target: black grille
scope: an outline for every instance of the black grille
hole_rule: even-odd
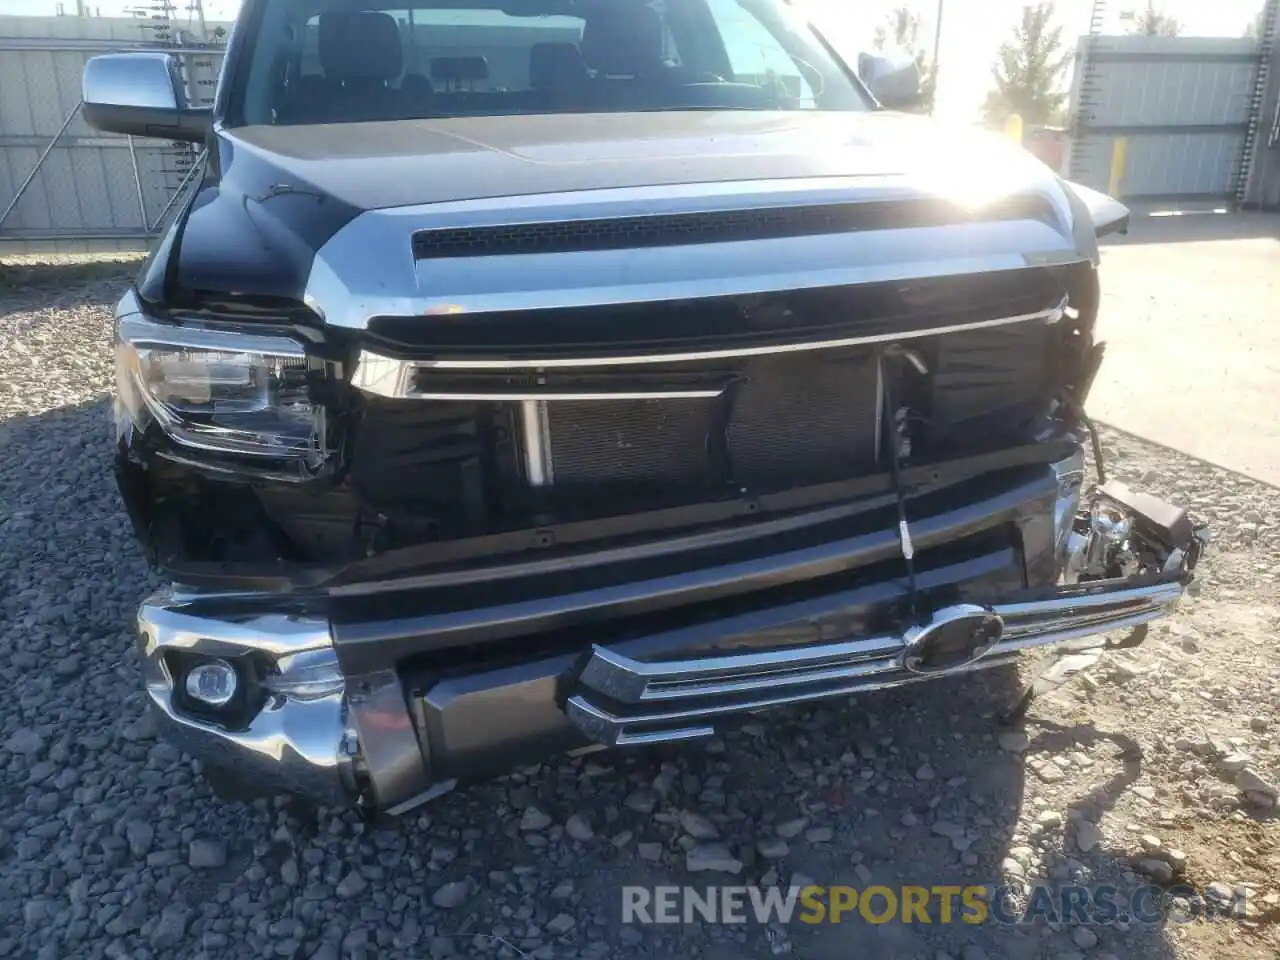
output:
[[[997,445],[1027,435],[1036,418],[1043,415],[1057,379],[1051,370],[1055,328],[1033,323],[954,333],[938,338],[934,365],[931,425],[942,449]]]
[[[719,399],[547,403],[548,429],[556,485],[623,481],[629,485],[663,483],[703,486],[731,481],[758,489],[776,488],[798,482],[819,482],[872,472],[875,458],[876,370],[874,358],[867,350],[843,355],[831,352],[755,358],[739,365],[732,377],[734,385]]]
[[[874,466],[877,374],[874,357],[865,352],[849,355],[827,352],[806,356],[798,355],[759,358],[747,366],[746,380],[735,398],[727,434],[734,478],[749,483],[771,484],[796,480],[818,481],[870,472]]]
[[[445,537],[484,527],[492,518],[494,504],[487,492],[502,476],[516,471],[510,425],[511,411],[492,405],[464,402],[434,403],[366,398],[354,436],[350,474],[351,485],[365,503],[398,522],[412,521],[415,527]]]
[[[431,259],[629,249],[793,237],[863,231],[942,226],[968,222],[1022,219],[1051,220],[1055,212],[1043,197],[1022,195],[976,210],[935,198],[843,204],[830,204],[683,214],[657,215],[423,230],[413,235],[413,251],[416,259]]]
[[[548,403],[547,414],[555,483],[624,482],[630,485],[663,481],[697,485],[709,479],[708,437],[714,422],[715,400],[666,400]]]

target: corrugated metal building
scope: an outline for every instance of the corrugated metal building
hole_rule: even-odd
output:
[[[1080,39],[1073,92],[1074,140],[1069,171],[1071,178],[1103,190],[1114,188],[1112,167],[1117,140],[1125,140],[1125,159],[1121,187],[1125,199],[1140,203],[1231,202],[1237,188],[1250,116],[1258,57],[1257,42],[1249,39],[1180,37],[1092,36]]]

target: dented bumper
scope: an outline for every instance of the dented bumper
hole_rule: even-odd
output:
[[[407,618],[356,621],[333,597],[160,592],[139,609],[139,631],[150,697],[166,728],[189,752],[259,791],[291,790],[325,803],[354,803],[399,813],[463,780],[496,774],[535,756],[589,745],[622,746],[708,737],[723,719],[793,703],[848,696],[1011,663],[1019,651],[1138,626],[1173,611],[1207,542],[1179,508],[1106,484],[1081,502],[1082,461],[1076,457],[987,499],[922,519],[914,528],[918,573],[911,597],[897,560],[870,534],[673,577],[638,580],[587,592]],[[201,703],[199,688],[189,689],[192,669],[217,660],[235,676],[231,706]],[[499,653],[456,656],[469,640]]]

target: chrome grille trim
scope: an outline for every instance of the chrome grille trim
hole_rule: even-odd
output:
[[[550,450],[550,438],[547,424],[546,403],[541,400],[524,400],[520,406],[520,420],[523,452],[527,479],[532,487],[548,486],[554,482],[554,476]]]
[[[565,703],[569,717],[586,735],[607,744],[649,743],[711,735],[713,719],[790,704],[891,688],[936,676],[962,673],[1016,662],[1018,651],[1140,625],[1171,612],[1183,593],[1183,584],[1176,581],[1132,587],[1111,583],[1092,584],[1087,591],[1062,587],[1055,596],[1037,600],[991,604],[986,607],[1005,622],[1004,632],[986,654],[936,674],[909,673],[904,664],[908,632],[776,650],[671,661],[637,661],[597,644],[578,678],[582,688]]]
[[[595,704],[581,695],[572,696],[566,703],[566,713],[583,733],[600,742],[617,746],[685,740],[715,734],[715,728],[706,724],[688,725],[700,720],[715,719],[841,696],[884,690],[935,678],[931,676],[886,670],[866,679],[857,679],[841,686],[804,690],[703,707],[623,716]],[[955,669],[950,673],[959,674],[1015,663],[1017,658],[1011,653],[998,656],[992,655]],[[669,729],[644,729],[650,726],[662,726],[668,724],[683,724]]]
[[[451,401],[495,402],[532,402],[653,400],[712,399],[723,394],[724,389],[696,389],[676,390],[628,390],[615,392],[595,391],[549,392],[527,391],[414,391],[409,394],[412,399]]]
[[[896,654],[901,651],[902,641],[897,637],[885,636],[868,639],[690,661],[650,663],[626,658],[600,646],[593,647],[593,655],[580,677],[585,684],[625,703],[703,695],[718,692],[718,684],[729,683],[736,691],[774,685],[776,677],[805,671],[842,670]],[[805,673],[798,679],[808,679],[812,674]]]
[[[886,343],[1029,322],[1057,323],[1064,314],[1068,302],[1065,298],[1055,306],[1043,311],[960,324],[940,325],[918,330],[811,341],[664,353],[574,357],[447,358],[398,360],[371,350],[362,350],[352,377],[352,385],[368,392],[395,398],[426,398],[414,388],[414,377],[419,370],[482,371],[577,369],[680,363],[774,355]],[[500,390],[493,395],[484,395],[481,399],[502,399]],[[548,395],[547,400],[560,399]]]

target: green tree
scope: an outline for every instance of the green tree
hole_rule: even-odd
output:
[[[1122,15],[1122,19],[1131,21],[1129,32],[1136,35],[1155,37],[1175,37],[1181,33],[1182,27],[1180,22],[1157,6],[1155,0],[1147,0],[1146,8],[1138,10],[1131,10]]]
[[[997,60],[992,69],[994,85],[985,102],[983,112],[988,123],[1001,124],[1012,114],[1019,114],[1027,126],[1044,124],[1061,113],[1067,98],[1062,82],[1072,54],[1064,47],[1062,26],[1053,23],[1055,10],[1052,0],[1043,0],[1023,7],[1020,21],[1013,31],[1013,36],[1000,47]]]
[[[884,23],[876,27],[873,38],[873,48],[882,51],[889,47],[897,47],[915,58],[921,76],[921,111],[928,113],[933,112],[936,95],[936,64],[927,61],[925,49],[921,40],[921,16],[908,5],[899,5],[889,13]]]

